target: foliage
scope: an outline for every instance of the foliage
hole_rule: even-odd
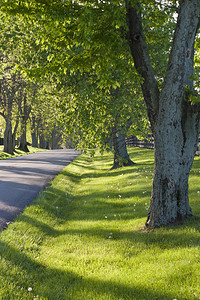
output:
[[[139,120],[138,116],[144,113],[141,97],[138,86],[140,80],[134,71],[126,39],[126,32],[125,8],[118,0],[112,3],[94,2],[87,1],[83,3],[76,2],[51,2],[39,5],[39,1],[14,3],[6,1],[6,7],[2,1],[2,9],[20,15],[27,27],[23,33],[23,40],[29,41],[29,47],[34,54],[30,65],[27,58],[25,72],[33,78],[43,75],[55,80],[58,85],[63,85],[67,94],[62,101],[65,115],[67,110],[68,114],[61,118],[64,127],[68,135],[75,128],[74,136],[81,147],[103,145],[117,117],[120,124],[125,124],[130,117],[135,121],[133,129],[146,123],[143,119]],[[120,89],[120,96],[113,106],[113,91]],[[29,57],[29,53],[26,54],[26,47],[20,45],[24,57]],[[31,42],[28,32],[27,28],[31,28]],[[71,87],[74,81],[75,87]],[[73,98],[73,107],[71,112],[72,102]],[[139,108],[141,112],[136,113]]]

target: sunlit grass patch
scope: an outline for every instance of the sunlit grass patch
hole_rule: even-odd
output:
[[[148,231],[144,230],[150,198],[153,172],[153,151],[136,148],[130,148],[131,157],[136,164],[132,166],[110,171],[112,164],[112,157],[109,153],[102,156],[97,153],[94,157],[90,157],[89,153],[79,156],[58,175],[50,185],[22,215],[1,234],[0,245],[0,278],[1,282],[0,291],[0,299],[56,299],[83,300],[154,299],[200,299],[200,229],[199,186],[198,182],[200,166],[199,157],[195,158],[190,180],[190,195],[192,207],[196,216],[186,221],[183,225],[175,226]]]

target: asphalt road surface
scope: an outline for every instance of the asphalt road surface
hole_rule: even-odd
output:
[[[5,160],[0,160],[0,231],[7,226],[14,219],[16,215],[20,214],[27,205],[29,205],[45,187],[61,170],[78,156],[80,152],[69,149],[64,150],[51,150],[45,151]]]

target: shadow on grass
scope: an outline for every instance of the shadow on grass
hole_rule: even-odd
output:
[[[72,194],[68,190],[68,193],[59,190],[50,186],[43,193],[44,199],[32,204],[34,210],[34,205],[42,205],[47,213],[47,214],[52,216],[60,224],[67,220],[86,221],[102,221],[107,216],[109,220],[116,220],[115,214],[117,214],[121,220],[131,220],[147,217],[147,205],[146,200],[147,194],[150,199],[150,193],[143,194],[142,191],[143,189],[137,191],[124,193],[118,192],[117,191],[112,193],[112,200],[106,195],[110,195],[110,193],[100,192],[91,192],[87,195],[78,196],[77,198]],[[136,198],[140,198],[140,202],[136,203],[131,200],[131,196],[133,196],[133,193]],[[22,214],[19,218],[23,218]]]
[[[24,253],[16,247],[10,245],[4,242],[0,242],[0,257],[6,260],[7,265],[11,264],[18,267],[21,271],[16,278],[9,269],[5,270],[1,269],[0,274],[6,278],[8,288],[2,296],[2,299],[14,299],[13,290],[9,291],[9,287],[14,281],[18,289],[27,290],[30,285],[33,288],[34,294],[47,299],[66,299],[70,300],[79,299],[105,299],[120,299],[129,300],[157,299],[170,300],[175,298],[173,291],[162,292],[156,289],[156,284],[148,288],[144,285],[140,285],[137,281],[137,278],[129,285],[122,284],[116,280],[106,280],[106,274],[104,280],[97,280],[91,271],[90,277],[84,277],[67,269],[67,264],[65,267],[65,271],[55,268],[50,267],[44,263],[34,259]],[[134,219],[133,204],[130,208],[129,204],[116,201],[102,200],[106,197],[104,192],[98,193],[93,192],[88,195],[88,202],[84,203],[86,196],[76,198],[69,192],[64,192],[51,186],[44,192],[45,196],[45,201],[41,203],[36,202],[33,206],[41,205],[58,225],[72,220],[97,221],[103,221],[102,226],[99,226],[99,222],[91,224],[90,228],[85,228],[58,230],[52,224],[48,226],[48,219],[45,223],[39,220],[40,215],[35,214],[35,218],[23,214],[17,219],[26,223],[39,229],[48,242],[49,236],[54,237],[67,234],[74,236],[82,236],[95,237],[106,240],[109,239],[110,231],[109,222],[119,219],[122,220],[129,220]],[[127,250],[116,247],[116,251],[123,252],[124,258],[128,256],[142,255],[142,250],[138,253],[135,252],[135,244],[142,244],[141,249],[148,250],[156,247],[163,250],[174,249],[196,246],[200,247],[200,241],[198,233],[200,233],[200,217],[195,217],[186,221],[184,225],[151,231],[137,230],[123,231],[119,229],[112,230],[112,240],[123,240],[127,245]],[[82,178],[94,176],[100,177],[106,175],[101,173],[93,174],[74,174],[63,170],[62,175],[67,176],[72,184],[78,184]],[[141,203],[137,205],[137,219],[145,216],[144,206],[141,199]],[[170,276],[171,283],[179,275],[177,271],[173,270]],[[122,199],[126,199],[131,197],[131,193],[121,193]],[[132,168],[123,170],[123,172],[132,176],[133,172]],[[137,197],[146,197],[146,195],[142,195],[142,188],[137,190]],[[110,176],[121,174],[121,170],[115,170]],[[81,167],[81,162],[76,163]],[[167,287],[168,278],[166,278],[166,285]],[[105,220],[105,213],[107,217]]]
[[[113,190],[95,191],[95,187],[91,192],[91,190],[76,198],[67,188],[67,193],[51,186],[43,192],[45,196],[45,210],[56,218],[57,222],[62,223],[66,221],[66,219],[80,221],[82,220],[87,221],[101,221],[107,216],[110,221],[116,220],[115,214],[120,215],[120,220],[132,220],[147,217],[147,208],[149,204],[151,195],[151,187],[144,183],[136,186],[137,188],[132,185],[132,190],[127,192]],[[69,182],[73,185],[79,184],[82,179],[89,179],[106,176],[104,174],[99,173],[79,174],[66,171],[68,170],[63,170],[61,174],[68,177]],[[122,174],[129,174],[128,180],[135,179],[136,175],[135,175],[134,167],[129,169],[125,168]],[[117,173],[116,176],[120,175],[122,171],[116,171],[116,170],[110,173]],[[144,172],[147,171],[152,170],[151,166],[150,168],[145,168]],[[141,200],[135,204],[133,198]],[[83,164],[80,160],[79,165]],[[76,164],[76,160],[73,164]],[[55,205],[55,199],[57,200]]]
[[[161,291],[157,291],[154,287],[148,288],[142,285],[138,284],[136,278],[131,285],[126,285],[116,281],[106,280],[106,275],[104,280],[98,280],[91,273],[90,278],[81,276],[71,271],[64,271],[46,266],[45,263],[41,262],[29,257],[14,247],[4,242],[0,242],[0,257],[5,260],[6,264],[14,266],[20,270],[17,276],[11,272],[12,268],[2,269],[0,272],[1,276],[5,277],[4,289],[1,293],[2,299],[20,299],[15,296],[15,291],[19,293],[20,291],[27,294],[27,299],[33,299],[35,295],[51,300],[62,300],[66,299],[70,300],[79,299],[105,299],[104,296],[108,299],[133,299],[141,300],[146,299],[163,299],[170,300],[174,298],[172,292],[168,292],[162,293]],[[170,275],[170,279],[177,276],[176,272]],[[15,290],[8,288],[11,284],[12,287],[14,282]],[[29,287],[32,287],[32,292],[27,292]]]
[[[184,224],[171,226],[166,227],[149,231],[142,228],[139,230],[131,230],[131,224],[130,227],[130,231],[122,231],[121,228],[117,230],[112,228],[112,238],[115,240],[125,240],[133,245],[141,242],[143,245],[142,249],[150,248],[155,246],[161,249],[172,249],[189,247],[194,246],[200,246],[200,216],[195,216],[185,220]],[[126,220],[128,213],[126,210],[114,215],[113,213],[107,214],[106,219],[102,209],[102,218],[95,216],[92,218],[85,209],[80,209],[81,213],[80,214],[75,209],[75,219],[73,216],[74,208],[71,210],[69,205],[64,208],[60,207],[60,213],[56,208],[57,214],[52,215],[53,210],[49,211],[49,213],[57,225],[76,220],[77,221],[102,221],[102,225],[98,222],[91,223],[90,227],[75,229],[56,229],[52,224],[51,226],[38,219],[36,214],[35,218],[29,216],[25,214],[19,216],[16,221],[20,221],[25,222],[30,225],[37,228],[41,231],[41,235],[45,235],[48,240],[48,236],[54,237],[67,234],[79,236],[96,237],[100,239],[108,239],[110,234],[111,228],[115,225],[117,221]],[[119,211],[124,210],[118,205]],[[93,206],[93,214],[95,210],[95,206]],[[133,216],[128,215],[131,220]],[[98,213],[100,215],[101,207]],[[137,215],[135,219],[139,219]],[[88,208],[92,210],[92,207]],[[109,222],[116,221],[113,223]]]
[[[74,165],[77,166],[84,168],[84,169],[97,170],[96,172],[88,172],[90,173],[85,172],[83,173],[82,178],[97,178],[112,177],[116,177],[123,173],[125,175],[129,174],[132,175],[133,175],[138,172],[138,168],[140,173],[146,172],[153,172],[153,168],[154,164],[152,163],[145,166],[145,170],[139,169],[143,167],[144,167],[144,164],[139,164],[131,166],[119,168],[118,169],[110,170],[110,166],[104,170],[100,172],[98,171],[96,167],[86,166],[84,163],[80,162],[73,162]]]

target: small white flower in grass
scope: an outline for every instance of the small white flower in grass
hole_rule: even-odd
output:
[[[28,287],[28,291],[31,292],[32,290],[32,288],[30,287]]]
[[[56,206],[56,209],[58,209],[58,206]]]
[[[117,196],[120,198],[123,196],[119,195]]]
[[[116,214],[114,214],[114,217],[116,217]]]
[[[107,216],[105,216],[105,219],[107,219]]]

